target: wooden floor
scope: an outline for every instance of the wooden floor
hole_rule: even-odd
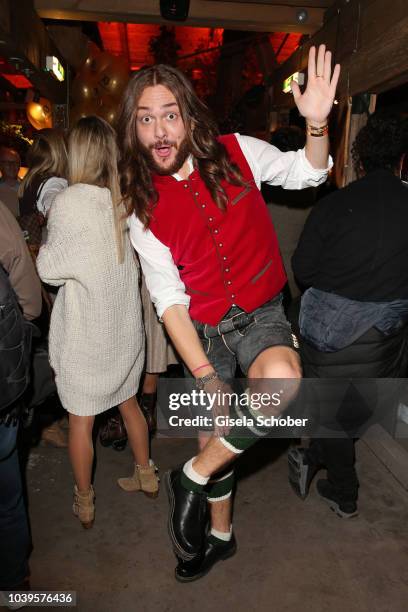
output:
[[[216,566],[208,576],[195,583],[182,585],[175,581],[173,575],[175,561],[166,530],[167,500],[163,489],[156,501],[137,494],[124,493],[116,484],[116,478],[130,473],[132,461],[129,449],[121,453],[97,446],[98,463],[95,483],[97,510],[95,525],[92,530],[84,531],[71,513],[72,477],[66,450],[36,447],[31,453],[28,469],[28,483],[34,550],[31,558],[32,584],[34,589],[77,590],[80,612],[127,612],[226,611],[327,612],[406,612],[408,597],[408,494],[364,442],[357,443],[358,469],[361,481],[359,507],[361,516],[348,521],[338,518],[318,497],[313,487],[305,503],[294,496],[287,482],[286,456],[287,442],[282,440],[263,440],[242,458],[235,506],[234,527],[239,549],[235,557]],[[160,440],[153,442],[153,456],[162,472],[194,454],[193,440]]]

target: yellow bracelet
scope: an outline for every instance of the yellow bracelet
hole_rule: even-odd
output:
[[[324,136],[328,134],[329,128],[328,124],[325,125],[321,127],[318,127],[307,124],[306,129],[308,135],[316,137],[320,137]]]

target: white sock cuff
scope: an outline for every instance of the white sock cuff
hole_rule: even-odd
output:
[[[229,491],[228,493],[220,497],[209,497],[208,496],[207,501],[211,503],[216,503],[227,499],[232,496],[232,491]]]
[[[188,461],[184,464],[183,469],[184,474],[191,480],[196,483],[203,486],[207,484],[209,477],[204,477],[194,470],[192,464],[195,456]]]
[[[212,484],[218,482],[220,482],[230,477],[234,474],[234,473],[233,469],[226,474],[221,477],[217,478],[210,478],[210,481],[208,481]]]
[[[244,452],[243,450],[235,448],[234,446],[223,437],[220,437],[219,440],[226,448],[235,454],[240,454]]]
[[[210,533],[215,537],[221,540],[226,541],[230,541],[232,537],[232,526],[231,524],[229,532],[221,532],[213,528],[211,528]]]

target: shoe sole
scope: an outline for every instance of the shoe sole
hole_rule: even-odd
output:
[[[354,513],[346,513],[340,509],[339,504],[333,500],[328,498],[324,496],[320,493],[318,492],[320,498],[328,504],[331,510],[341,518],[350,519],[358,516],[359,513],[357,509]]]
[[[216,562],[208,568],[202,572],[191,577],[186,578],[178,575],[176,568],[175,573],[175,577],[178,582],[185,583],[194,581],[199,579],[203,577],[208,574],[211,570],[219,561],[223,561],[227,560],[233,556],[234,556],[237,551],[236,545],[235,547],[218,558]]]
[[[124,491],[128,493],[143,493],[144,495],[150,499],[156,499],[159,495],[159,490],[154,492],[149,492],[139,488],[131,489],[126,488],[122,486],[119,482],[117,482],[118,486]]]
[[[291,449],[288,453],[289,482],[293,490],[298,497],[304,501],[308,495],[310,487],[310,485],[317,470],[308,478],[308,472],[312,470],[312,467],[304,464],[302,454],[297,449]]]
[[[190,561],[197,556],[189,553],[183,550],[178,543],[173,530],[172,520],[174,514],[175,500],[170,477],[171,472],[167,471],[164,476],[164,481],[169,503],[170,509],[167,525],[168,531],[169,536],[172,543],[175,555],[184,561]]]
[[[83,522],[75,512],[73,512],[73,514],[80,522],[83,528],[87,530],[93,527],[93,526],[95,519],[93,519],[90,521]]]
[[[158,497],[159,493],[159,491],[152,492],[148,492],[141,490],[142,493],[147,497],[151,499],[156,499]]]

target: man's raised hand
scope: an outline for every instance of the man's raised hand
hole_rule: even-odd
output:
[[[308,67],[308,79],[306,89],[302,95],[299,85],[292,80],[291,87],[295,102],[301,115],[305,117],[308,123],[318,126],[325,124],[333,104],[337,85],[340,73],[340,65],[336,63],[332,75],[331,63],[332,55],[330,51],[326,51],[326,47],[322,43],[319,47],[316,60],[316,49],[313,45],[309,50]]]

